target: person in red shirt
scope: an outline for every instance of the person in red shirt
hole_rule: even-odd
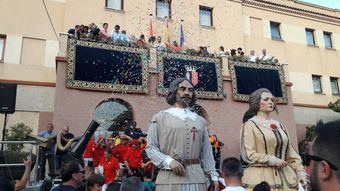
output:
[[[112,152],[110,149],[106,149],[104,153],[104,157],[100,159],[99,165],[103,166],[103,174],[105,178],[105,183],[107,184],[111,182],[116,179],[116,174],[117,176],[118,171],[120,168],[118,161],[113,155],[112,157]]]
[[[177,53],[180,52],[180,48],[176,41],[173,41],[171,48],[171,49],[173,53]]]
[[[103,137],[99,137],[99,139],[97,143],[94,151],[93,160],[93,166],[95,166],[96,167],[99,163],[102,157],[103,158],[104,156],[104,152],[106,148],[105,138]]]
[[[119,160],[119,162],[124,163],[126,152],[127,152],[129,147],[130,147],[129,141],[131,138],[125,135],[121,135],[121,143],[117,145],[113,148],[113,153],[114,155],[118,155],[117,157]]]
[[[132,176],[143,177],[142,168],[141,170],[142,156],[142,150],[140,147],[140,143],[138,139],[136,139],[132,141],[132,146],[128,151],[125,156],[125,158],[124,163],[126,167],[128,172],[128,176]]]
[[[93,154],[95,150],[96,146],[95,142],[94,141],[93,136],[89,141],[87,145],[83,155],[85,166],[89,166],[89,164],[92,160],[93,162]]]

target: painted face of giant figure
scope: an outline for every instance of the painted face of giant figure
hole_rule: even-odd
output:
[[[193,96],[194,89],[192,85],[188,80],[183,80],[179,85],[179,87],[176,94],[176,102],[179,106],[184,108],[189,107],[192,100]]]
[[[274,110],[275,106],[275,104],[274,99],[272,94],[268,92],[263,92],[261,95],[260,104],[259,102],[260,106],[260,109],[258,110],[265,112],[272,112]]]
[[[169,92],[167,98],[167,103],[170,105],[175,105],[182,108],[191,107],[193,106],[196,100],[196,98],[193,85],[188,79],[184,78],[178,78],[171,82],[171,83],[169,87]]]

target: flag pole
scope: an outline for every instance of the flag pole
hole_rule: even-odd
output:
[[[167,48],[170,48],[171,47],[170,36],[169,22],[169,18],[168,17],[164,18],[166,19],[166,23],[165,38],[165,43]]]
[[[184,37],[184,32],[183,25],[184,21],[182,18],[180,26],[180,48],[182,49],[184,45],[185,40]]]

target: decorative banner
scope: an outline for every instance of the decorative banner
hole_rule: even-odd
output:
[[[194,56],[190,56],[181,54],[177,54],[162,52],[157,52],[158,64],[160,70],[159,77],[159,82],[157,90],[159,94],[167,94],[170,83],[175,79],[179,77],[185,77],[189,79],[195,86],[196,94],[198,98],[217,99],[223,99],[222,79],[221,68],[219,59],[210,58]]]
[[[269,89],[278,100],[279,103],[288,103],[287,95],[286,91],[286,87],[282,68],[278,65],[269,65],[252,63],[232,62],[230,65],[230,72],[232,80],[232,88],[233,92],[232,93],[235,100],[245,101],[249,101],[249,95],[254,91],[260,88],[265,88]]]
[[[73,39],[68,39],[68,54],[67,77],[66,86],[70,88],[107,91],[127,92],[134,93],[148,93],[148,72],[147,51],[148,50],[121,46],[115,46],[111,44],[93,42]]]

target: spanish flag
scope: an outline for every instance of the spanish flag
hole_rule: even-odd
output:
[[[166,19],[166,23],[165,36],[165,44],[167,48],[171,48],[170,35],[169,21],[167,17]]]

